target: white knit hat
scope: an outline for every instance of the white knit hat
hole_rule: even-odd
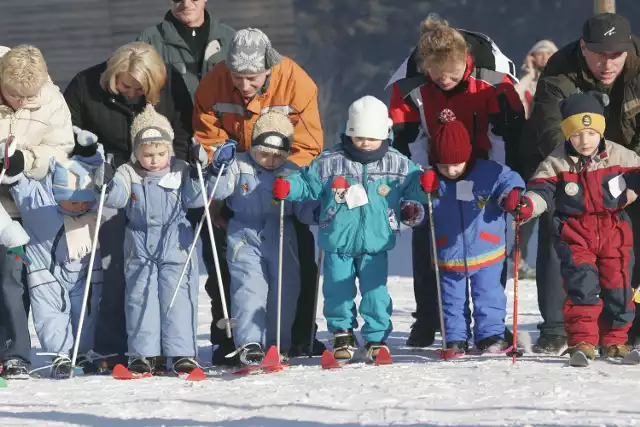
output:
[[[173,129],[168,119],[164,116],[158,113],[151,104],[147,104],[144,110],[134,118],[131,127],[132,152],[131,159],[134,163],[136,160],[136,154],[141,145],[146,144],[168,144],[171,153],[173,148],[173,142],[174,134]]]
[[[356,137],[369,138],[381,140],[387,140],[390,136],[392,121],[389,117],[387,106],[380,100],[372,96],[367,95],[357,100],[349,107],[347,124],[345,135],[352,137]]]

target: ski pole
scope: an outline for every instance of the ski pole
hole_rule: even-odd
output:
[[[231,329],[232,325],[232,319],[229,318],[223,284],[221,275],[220,266],[215,239],[214,240],[213,225],[210,214],[209,209],[205,208],[204,214],[205,213],[209,236],[211,243],[219,290],[224,318],[220,320],[217,324],[218,327],[226,330],[226,334],[228,338],[232,337]],[[197,169],[200,185],[202,189],[201,193],[205,207],[208,205],[207,200],[204,180],[202,170],[202,166],[198,163]],[[223,170],[221,166],[218,179]]]
[[[176,299],[177,294],[187,270],[197,244],[197,241],[203,226],[206,220],[206,215],[204,211],[198,224],[194,234],[194,239],[190,247],[187,259],[183,268],[172,297],[171,301],[167,310],[167,316],[170,312]],[[224,169],[224,163],[220,169],[216,181],[204,208],[207,212],[212,201],[219,181]],[[204,188],[201,191],[206,192]]]
[[[448,358],[447,347],[446,331],[444,319],[440,276],[435,233],[435,228],[433,212],[432,199],[431,194],[427,192],[428,209],[430,232],[432,258],[434,262],[437,294],[439,305],[439,316],[442,339],[442,352],[441,357],[446,360]]]
[[[71,369],[69,378],[73,378],[80,344],[88,300],[95,257],[97,250],[99,234],[105,198],[107,184],[103,182],[101,190],[97,214],[96,225],[94,232],[90,257],[83,297],[80,315],[73,350],[71,362]],[[105,163],[111,163],[113,157],[112,155],[108,155]]]
[[[318,260],[318,268],[316,280],[316,284],[314,300],[313,313],[311,325],[310,330],[310,336],[308,353],[308,357],[311,358],[313,357],[313,346],[315,338],[316,319],[317,313],[317,306],[320,293],[320,284],[322,268],[323,258],[323,249],[319,247]]]
[[[278,270],[278,280],[277,303],[277,317],[276,346],[279,354],[280,350],[281,335],[280,331],[281,327],[281,305],[282,287],[283,265],[284,229],[284,200],[280,200],[280,207],[279,230],[279,247]]]
[[[518,311],[518,289],[519,269],[520,249],[519,245],[520,243],[519,232],[521,223],[519,214],[517,212],[515,222],[515,234],[514,265],[514,286],[513,327],[513,337],[512,350],[506,356],[512,356],[512,363],[515,364],[517,357],[522,356],[523,353],[518,350],[517,343]]]

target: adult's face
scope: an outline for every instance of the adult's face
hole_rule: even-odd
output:
[[[3,86],[0,87],[0,92],[4,100],[9,107],[16,111],[24,107],[24,106],[37,99],[38,94],[31,96],[22,96],[17,94],[10,88]]]
[[[587,49],[584,42],[581,39],[581,50],[590,71],[595,78],[606,85],[611,85],[622,72],[627,58],[627,52],[606,51],[600,52],[594,52]]]
[[[118,92],[126,98],[130,100],[134,100],[144,95],[144,91],[140,83],[135,79],[128,73],[123,73],[116,74],[116,88]]]
[[[462,61],[450,60],[441,66],[427,69],[427,73],[432,81],[444,91],[448,91],[454,89],[463,79],[466,69],[466,62]]]
[[[243,74],[231,72],[231,79],[234,86],[243,96],[247,100],[251,99],[264,85],[269,74],[269,70],[258,74]]]
[[[533,63],[534,66],[540,69],[545,67],[549,59],[553,54],[554,53],[543,51],[541,52],[536,52],[532,53]]]
[[[206,0],[184,0],[178,1],[172,0],[171,12],[176,19],[189,27],[198,27],[204,23],[205,17],[205,12]]]

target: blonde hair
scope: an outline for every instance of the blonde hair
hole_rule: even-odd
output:
[[[11,89],[15,95],[23,97],[29,97],[37,95],[38,93],[49,78],[46,62],[41,52],[37,47],[30,45],[19,45],[8,51],[0,60],[0,84],[4,87]]]
[[[120,47],[115,52],[107,61],[107,68],[100,77],[100,84],[103,89],[114,94],[118,93],[116,86],[116,78],[119,73],[128,73],[133,78],[140,83],[145,95],[146,101],[154,106],[160,100],[160,93],[166,81],[166,67],[161,57],[151,45],[143,42],[133,42]]]
[[[420,68],[423,72],[434,68],[438,69],[453,61],[458,62],[466,62],[466,57],[468,49],[466,42],[462,34],[455,29],[449,26],[448,22],[437,16],[430,15],[422,24],[421,29],[421,34],[418,48],[421,61]]]

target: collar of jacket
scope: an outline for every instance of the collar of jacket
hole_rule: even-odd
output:
[[[180,32],[181,27],[183,31],[187,31],[187,27],[175,19],[169,10],[165,15],[163,22],[159,25],[163,38],[166,43],[181,47],[188,50],[189,48],[187,44],[184,40]],[[209,33],[207,39],[208,42],[222,38],[222,34],[219,30],[219,21],[211,18],[209,12],[205,9],[205,21],[201,27],[208,25],[209,27]]]

